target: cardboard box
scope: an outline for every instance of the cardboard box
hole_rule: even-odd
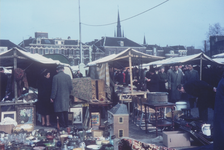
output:
[[[181,147],[190,146],[190,135],[187,133],[179,131],[165,131],[167,132],[163,132],[163,144],[169,148],[172,147]]]
[[[92,130],[92,133],[93,137],[102,137],[103,135],[103,131],[101,130]]]
[[[0,131],[4,131],[6,133],[11,134],[13,131],[14,125],[13,124],[9,124],[7,125],[0,125]]]
[[[34,125],[32,124],[21,124],[17,125],[17,126],[13,128],[13,132],[17,131],[16,132],[22,131],[20,130],[22,129],[28,132],[32,132],[34,129]],[[27,128],[28,127],[30,128]]]

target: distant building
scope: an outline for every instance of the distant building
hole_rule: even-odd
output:
[[[0,53],[5,52],[8,50],[14,48],[12,47],[16,47],[20,49],[25,50],[23,48],[15,44],[9,40],[0,40]]]
[[[70,63],[70,65],[78,65],[80,62],[80,54],[79,41],[77,40],[72,40],[69,36],[68,39],[63,39],[59,38],[51,39],[48,38],[48,33],[46,32],[35,32],[35,36],[34,38],[30,37],[31,38],[22,41],[19,45],[20,46],[26,49],[28,52],[33,53],[37,53],[42,55],[49,54],[59,54],[63,55],[69,59]],[[90,46],[86,45],[87,44],[82,44],[83,59],[83,63],[86,64],[91,61],[91,50]]]
[[[109,55],[113,54],[117,54],[128,48],[132,48],[141,52],[145,53],[145,47],[135,42],[130,40],[130,39],[123,37],[102,37],[100,40],[96,41],[95,42],[92,46],[92,61],[96,60]]]
[[[224,53],[224,36],[218,35],[216,36],[210,36],[210,57],[217,54],[222,53]]]
[[[187,47],[187,55],[191,55],[196,54],[203,52],[201,49],[195,49],[192,45],[191,47]]]
[[[161,47],[155,44],[155,45],[142,44],[146,47],[146,53],[150,55],[158,56],[167,57],[167,58],[170,57],[174,57],[187,56],[187,50],[184,46],[178,45],[180,46],[168,46],[168,45],[165,47]],[[145,41],[145,37],[144,39],[144,43],[146,43]]]

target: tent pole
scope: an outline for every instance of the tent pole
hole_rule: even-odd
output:
[[[202,80],[202,56],[201,54],[200,61],[200,80]]]
[[[132,63],[131,54],[131,50],[129,50],[129,62],[130,74],[130,78],[131,90],[131,94],[133,94],[133,89],[132,76]]]
[[[14,91],[15,103],[17,103],[17,101],[18,97],[16,96],[18,96],[17,93],[17,83],[15,77],[15,75],[13,75],[14,77],[13,81],[14,79]],[[14,59],[13,57],[14,61],[14,69],[13,67],[14,71],[17,67],[17,53],[15,48],[14,50]]]

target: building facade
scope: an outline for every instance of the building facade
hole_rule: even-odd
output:
[[[128,48],[132,48],[141,52],[145,53],[145,49],[147,48],[125,37],[105,37],[107,36],[103,37],[99,40],[94,42],[92,46],[92,61],[96,60],[109,55],[113,54],[117,54],[127,49]]]
[[[210,36],[210,49],[209,56],[212,57],[212,56],[217,54],[224,53],[224,36],[218,35],[214,36]]]
[[[176,57],[187,56],[187,50],[184,46],[178,45],[180,46],[168,46],[168,45],[165,47],[161,47],[155,44],[155,45],[142,44],[146,47],[146,54],[157,56],[160,56],[168,58],[171,57]]]
[[[48,33],[44,32],[35,32],[35,38],[30,37],[30,38],[23,41],[18,45],[28,50],[26,51],[32,53],[37,53],[41,55],[50,54],[59,54],[63,55],[69,59],[70,63],[70,65],[78,65],[80,62],[80,50],[79,41],[77,40],[72,40],[69,36],[68,39],[63,39],[59,38],[51,39],[48,38]],[[91,47],[85,44],[82,44],[82,53],[83,58],[82,59],[84,64],[87,64],[91,59]]]
[[[13,48],[14,47],[16,47],[23,50],[26,50],[21,47],[15,44],[9,40],[0,40],[0,53],[6,52],[7,51]]]

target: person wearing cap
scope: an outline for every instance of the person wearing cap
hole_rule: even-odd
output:
[[[64,71],[64,66],[60,65],[56,67],[56,71],[57,73],[53,78],[52,87],[51,98],[51,102],[55,103],[54,104],[54,110],[59,118],[59,121],[60,127],[64,128],[68,127],[68,113],[70,96],[72,89],[72,81],[69,75],[65,74]]]

